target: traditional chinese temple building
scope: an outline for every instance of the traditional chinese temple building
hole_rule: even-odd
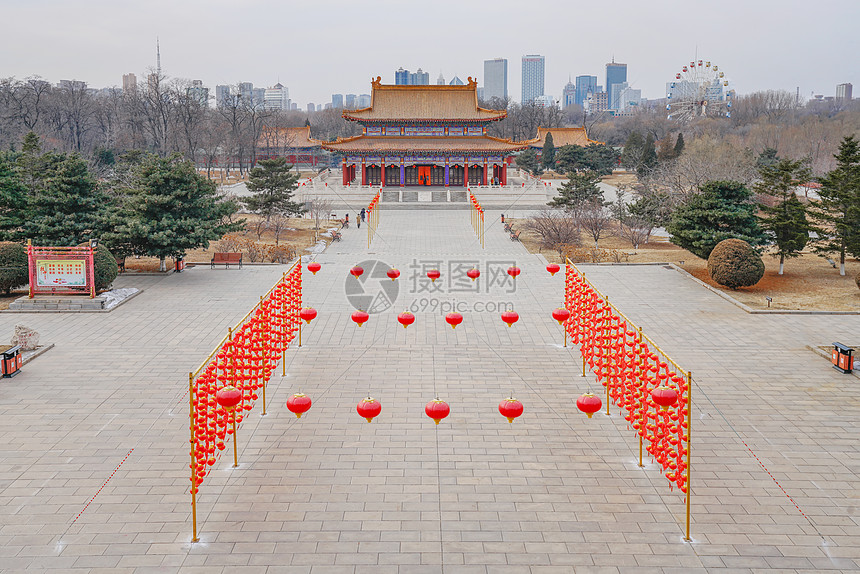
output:
[[[471,78],[466,85],[382,85],[379,76],[372,84],[371,107],[362,109],[343,111],[343,118],[363,124],[363,135],[321,143],[323,148],[343,155],[342,168],[344,185],[353,182],[363,185],[396,186],[434,186],[505,185],[507,181],[507,165],[512,154],[527,148],[538,140],[519,142],[487,136],[487,124],[506,118],[506,110],[488,110],[478,106],[477,82]]]
[[[287,158],[287,163],[298,166],[305,166],[316,168],[321,165],[327,165],[329,154],[321,149],[320,142],[310,137],[310,126],[303,127],[264,127],[258,140],[258,150],[256,155],[257,159],[269,159],[279,157]]]

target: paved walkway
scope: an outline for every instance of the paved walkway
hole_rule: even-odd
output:
[[[22,321],[58,346],[0,384],[0,569],[4,571],[392,573],[452,573],[857,571],[860,566],[857,378],[841,375],[804,346],[857,337],[857,317],[748,315],[673,270],[658,266],[584,266],[587,276],[678,361],[694,371],[693,544],[683,542],[684,495],[671,490],[654,465],[638,469],[634,436],[617,413],[587,419],[575,410],[575,397],[596,385],[581,377],[576,347],[562,348],[562,332],[549,313],[561,300],[563,275],[548,276],[541,261],[488,221],[486,249],[480,249],[465,211],[383,211],[378,235],[368,251],[365,228],[345,230],[344,240],[317,257],[323,271],[305,275],[305,299],[320,315],[303,333],[304,346],[287,352],[287,377],[275,376],[269,388],[269,415],[262,417],[259,403],[239,430],[240,468],[221,458],[200,490],[200,542],[192,545],[188,485],[187,375],[286,268],[279,266],[247,266],[240,271],[197,268],[164,278],[121,278],[117,285],[143,287],[142,294],[110,314],[0,314],[0,334]],[[402,271],[395,297],[388,279],[371,277],[361,286],[380,310],[360,329],[349,320],[357,285],[346,282],[348,268],[363,261],[369,276],[377,260]],[[299,389],[313,397],[314,408],[300,420],[285,411],[284,400]],[[355,404],[369,392],[383,403],[383,414],[370,425],[355,413]],[[451,403],[452,415],[436,427],[424,414],[422,406],[436,395]],[[511,392],[525,404],[524,416],[510,425],[495,408]],[[521,321],[509,329],[498,316],[506,304],[520,312]],[[417,322],[404,331],[394,317],[406,307],[415,310]],[[452,307],[464,313],[464,323],[454,331],[441,318]],[[476,285],[455,275],[474,265],[483,272]],[[524,271],[514,286],[503,272],[514,261]],[[422,272],[431,265],[443,271],[437,285],[427,282]]]

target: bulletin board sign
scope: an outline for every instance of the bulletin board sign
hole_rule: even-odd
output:
[[[36,295],[88,295],[95,298],[94,263],[94,252],[90,246],[82,247],[41,247],[28,245],[29,283],[29,297],[32,298]]]

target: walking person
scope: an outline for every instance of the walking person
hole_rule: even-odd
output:
[[[365,216],[366,212],[365,208],[362,208],[359,215],[360,215],[360,219],[363,223],[365,220]]]
[[[363,218],[360,213],[359,215],[356,219],[357,224],[357,228],[360,229]]]

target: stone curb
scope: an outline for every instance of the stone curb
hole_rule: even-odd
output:
[[[55,346],[54,342],[46,345],[40,345],[36,350],[32,351],[22,352],[22,367],[54,347]]]
[[[713,287],[693,276],[687,271],[672,263],[664,264],[672,267],[686,277],[718,295],[729,302],[750,314],[777,315],[793,314],[794,315],[860,315],[860,312],[844,311],[797,310],[759,309],[754,309],[744,304],[718,289]]]
[[[113,311],[145,291],[141,288],[137,292],[127,297],[109,309],[59,309],[19,310],[7,309],[2,311],[2,313],[31,314],[32,313],[108,313]]]

